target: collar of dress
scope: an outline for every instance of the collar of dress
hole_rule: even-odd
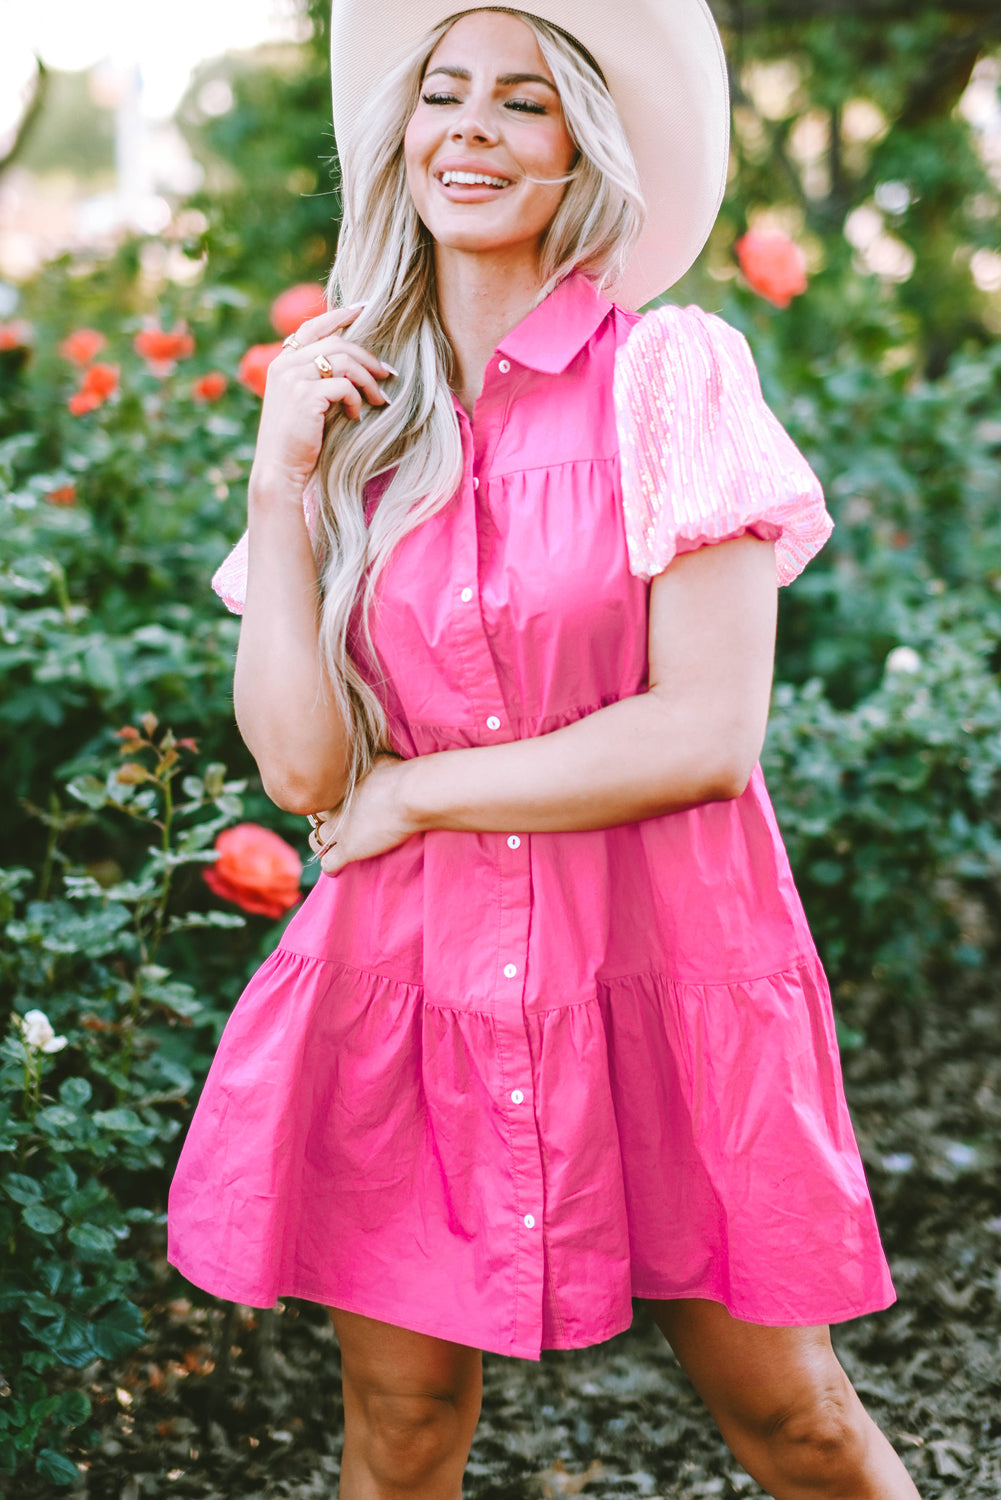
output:
[[[576,272],[565,278],[545,300],[535,308],[497,345],[496,354],[537,372],[554,375],[562,373],[590,340],[611,311],[613,304],[599,292],[583,274]]]

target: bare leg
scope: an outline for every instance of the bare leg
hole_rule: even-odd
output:
[[[918,1491],[892,1446],[868,1416],[834,1353],[827,1327],[773,1328],[743,1322],[731,1317],[722,1305],[703,1299],[649,1302],[655,1320],[710,1411],[734,1456],[775,1500],[918,1500]]]
[[[460,1500],[463,1474],[479,1415],[482,1390],[482,1361],[480,1351],[336,1309],[329,1309],[341,1350],[345,1429],[340,1488],[340,1500]]]

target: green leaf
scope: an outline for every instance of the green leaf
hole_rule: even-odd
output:
[[[43,1448],[36,1457],[36,1470],[41,1477],[51,1483],[62,1485],[78,1483],[80,1479],[80,1473],[76,1466],[64,1455],[51,1448]]]
[[[105,784],[93,775],[87,775],[76,778],[67,784],[68,793],[94,811],[102,809],[107,799]]]
[[[137,1114],[132,1110],[122,1107],[96,1112],[92,1117],[95,1124],[101,1129],[123,1134],[138,1134],[144,1132],[146,1128]]]
[[[22,1217],[26,1225],[35,1232],[46,1235],[51,1235],[59,1230],[63,1222],[62,1216],[53,1210],[41,1204],[30,1204],[23,1211]]]
[[[114,1252],[116,1245],[115,1236],[108,1230],[95,1225],[85,1223],[70,1226],[67,1236],[86,1258],[100,1258]]]
[[[68,1107],[79,1109],[88,1103],[92,1096],[92,1086],[87,1078],[79,1077],[72,1077],[65,1080],[60,1086],[59,1095],[61,1102]]]
[[[56,1134],[62,1132],[74,1132],[79,1125],[81,1117],[77,1112],[63,1105],[52,1105],[40,1111],[36,1118],[36,1124],[48,1134]]]
[[[30,1204],[35,1202],[43,1196],[42,1186],[36,1180],[25,1175],[16,1173],[11,1173],[2,1179],[2,1185],[7,1195],[16,1202],[22,1204]]]
[[[58,1413],[58,1420],[64,1425],[71,1427],[79,1426],[91,1416],[92,1406],[88,1397],[83,1391],[75,1389],[63,1392],[59,1400]]]
[[[170,933],[207,928],[234,929],[245,927],[246,923],[244,918],[235,913],[212,912],[192,912],[172,918],[167,926]]]
[[[61,1362],[75,1368],[81,1368],[90,1362],[100,1351],[96,1350],[91,1338],[91,1326],[89,1322],[77,1314],[63,1312],[53,1322],[38,1333],[39,1340],[58,1357]]]
[[[226,766],[222,763],[210,763],[205,770],[203,781],[206,795],[214,799],[219,797],[225,784]]]
[[[106,1358],[117,1358],[143,1343],[146,1337],[140,1309],[132,1303],[124,1300],[114,1304],[103,1317],[94,1324],[91,1330],[91,1339],[96,1352]]]

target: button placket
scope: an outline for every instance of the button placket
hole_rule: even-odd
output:
[[[458,415],[463,442],[464,468],[461,490],[457,498],[459,509],[457,521],[459,533],[452,560],[452,577],[462,585],[452,597],[457,600],[452,629],[455,650],[454,657],[470,707],[471,718],[485,740],[484,729],[488,716],[497,718],[497,729],[501,721],[493,711],[502,699],[502,693],[479,609],[469,607],[477,598],[479,570],[477,517],[473,491],[473,468],[483,461],[476,451],[477,441],[467,414],[459,410]],[[462,584],[463,579],[476,581],[476,587],[470,582]]]
[[[489,931],[490,957],[485,961],[493,976],[489,1001],[496,1041],[496,1097],[505,1113],[510,1169],[504,1212],[514,1230],[511,1272],[514,1279],[514,1341],[526,1330],[535,1338],[542,1316],[545,1267],[542,1235],[526,1232],[541,1220],[544,1191],[542,1155],[535,1113],[526,1103],[534,1089],[531,1048],[523,1004],[531,903],[531,885],[528,859],[514,857],[506,846],[507,834],[480,835],[492,846],[496,888],[497,929]],[[470,600],[462,600],[462,588],[473,588],[474,600],[479,592],[479,513],[473,480],[480,475],[489,475],[495,448],[516,384],[489,371],[485,396],[477,403],[475,427],[460,413],[466,461],[461,501],[461,542],[453,561],[460,603],[455,610],[454,638],[464,687],[480,743],[496,742],[497,733],[511,727],[504,696],[480,609]]]

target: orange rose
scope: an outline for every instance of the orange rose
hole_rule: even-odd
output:
[[[6,323],[0,323],[0,352],[22,349],[26,349],[30,346],[32,327],[26,320],[16,319]]]
[[[224,395],[228,385],[227,377],[220,372],[211,372],[202,376],[195,381],[192,388],[192,394],[195,399],[201,401],[213,402],[218,400]]]
[[[104,334],[91,328],[80,328],[69,334],[59,345],[59,352],[63,358],[81,366],[87,366],[106,346],[107,340]]]
[[[46,493],[45,498],[48,503],[59,506],[74,506],[77,498],[77,490],[75,484],[71,483],[56,488]]]
[[[738,241],[735,247],[740,266],[747,281],[754,291],[780,308],[788,307],[793,297],[801,294],[807,290],[806,259],[801,247],[780,231],[757,231],[751,230]]]
[[[279,334],[285,337],[296,332],[303,322],[327,312],[326,296],[320,288],[310,283],[301,283],[288,289],[277,297],[272,305],[270,314],[272,325]]]
[[[146,360],[152,373],[160,377],[171,374],[178,360],[189,357],[195,352],[195,341],[182,322],[169,332],[156,325],[148,327],[135,336],[133,345],[137,353]]]
[[[119,377],[119,367],[100,363],[95,363],[87,368],[80,390],[69,399],[68,406],[71,413],[75,415],[81,415],[100,407],[118,387]]]
[[[244,823],[223,831],[216,837],[217,861],[203,872],[204,879],[215,894],[247,911],[277,919],[300,901],[301,860],[295,850],[277,834],[259,825]]]
[[[280,343],[252,345],[243,356],[237,371],[237,379],[254,393],[263,398],[265,391],[267,371],[272,361],[281,353],[282,347]]]

